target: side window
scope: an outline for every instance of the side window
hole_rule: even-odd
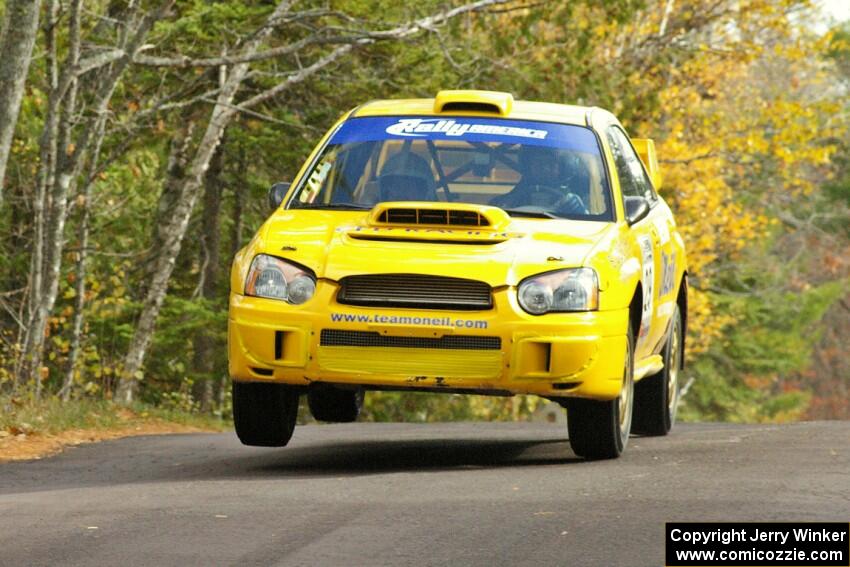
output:
[[[632,147],[623,131],[614,125],[607,129],[606,134],[615,162],[617,173],[623,196],[641,196],[653,201],[657,198],[656,194],[639,158]]]

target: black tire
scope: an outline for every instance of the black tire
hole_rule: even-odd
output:
[[[364,401],[364,392],[362,388],[350,389],[342,389],[326,384],[313,384],[308,391],[308,403],[311,413],[316,420],[328,422],[355,422],[359,415]]]
[[[662,354],[664,367],[661,371],[638,382],[635,386],[635,401],[633,431],[647,436],[663,436],[668,434],[674,425],[679,399],[679,387],[678,378],[683,356],[683,343],[681,314],[677,305],[671,320],[671,330]]]
[[[622,392],[619,397],[610,401],[598,401],[582,399],[570,399],[567,404],[567,416],[569,440],[572,449],[578,456],[593,460],[618,458],[626,448],[631,427],[634,389],[633,372],[634,366],[633,349],[634,339],[629,325]]]
[[[280,447],[286,446],[293,434],[298,411],[299,393],[296,388],[282,384],[265,383],[233,382],[233,413],[235,429],[238,437],[243,444],[251,446]]]

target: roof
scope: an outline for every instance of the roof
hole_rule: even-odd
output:
[[[411,115],[420,116],[471,116],[494,117],[552,122],[587,126],[587,116],[593,107],[578,106],[552,103],[514,100],[511,94],[492,91],[456,90],[454,91],[440,91],[435,98],[387,100],[376,100],[364,104],[354,110],[350,117]]]

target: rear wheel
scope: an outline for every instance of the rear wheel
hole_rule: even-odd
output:
[[[635,387],[635,411],[633,428],[635,432],[652,436],[664,436],[670,431],[675,421],[679,397],[679,387],[678,378],[683,356],[683,348],[681,314],[677,306],[672,317],[670,334],[664,348],[663,355],[664,368],[657,373],[640,381]]]
[[[628,333],[621,394],[618,398],[610,401],[598,401],[582,399],[570,399],[567,405],[568,434],[571,447],[577,455],[589,459],[607,459],[620,457],[627,444],[631,428],[634,393],[633,370],[633,336],[630,328]]]
[[[362,407],[364,399],[364,392],[362,388],[350,389],[342,389],[326,384],[314,384],[308,392],[308,405],[313,416],[317,421],[336,422],[351,422],[356,421]]]
[[[287,445],[293,433],[297,416],[299,397],[297,388],[283,384],[240,382],[233,382],[233,413],[235,429],[238,437],[243,444],[253,446],[280,447]]]

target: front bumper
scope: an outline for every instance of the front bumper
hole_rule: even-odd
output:
[[[515,290],[505,288],[494,290],[494,308],[486,311],[438,311],[434,310],[357,307],[335,303],[337,284],[324,280],[318,283],[315,297],[298,307],[279,301],[231,294],[228,324],[229,372],[235,381],[270,381],[304,386],[317,381],[387,388],[448,389],[536,394],[551,397],[572,396],[606,400],[616,398],[620,392],[625,362],[628,310],[554,314],[535,317],[524,312],[517,304]],[[331,341],[323,330],[344,331],[335,335],[376,340]]]

